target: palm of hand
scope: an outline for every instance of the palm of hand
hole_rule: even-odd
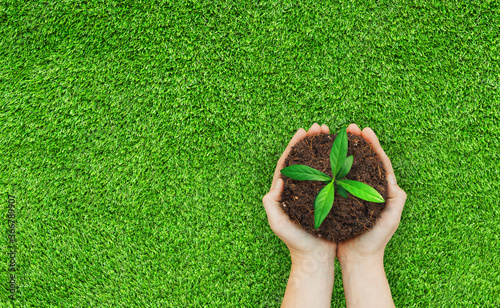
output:
[[[372,230],[359,236],[338,244],[337,249],[337,257],[341,259],[348,256],[351,258],[364,258],[376,255],[383,254],[385,247],[398,226],[394,227],[390,217],[384,212],[381,217]]]
[[[283,168],[284,162],[292,147],[307,136],[311,136],[322,133],[329,133],[329,129],[324,124],[321,128],[316,122],[307,132],[303,129],[299,129],[290,142],[278,162],[275,172],[271,189],[269,193],[264,196],[263,201],[271,228],[274,232],[288,247],[292,256],[294,255],[299,256],[323,255],[336,250],[336,244],[326,240],[315,237],[304,230],[294,223],[290,221],[288,217],[280,207],[279,202],[283,187],[283,182],[280,178],[280,170]]]
[[[299,256],[324,255],[333,251],[333,255],[337,255],[339,261],[345,258],[362,258],[383,255],[385,247],[397,228],[406,199],[406,193],[397,185],[390,160],[381,147],[375,134],[370,128],[365,128],[362,132],[354,123],[347,128],[348,132],[362,137],[371,144],[381,159],[385,167],[389,184],[388,189],[389,197],[386,203],[386,208],[372,230],[360,236],[338,244],[322,239],[316,238],[289,220],[288,216],[284,213],[279,204],[283,183],[280,177],[280,171],[283,167],[286,158],[294,145],[307,136],[311,136],[322,133],[330,133],[326,125],[320,126],[315,123],[307,132],[300,128],[290,142],[278,162],[275,172],[270,192],[264,196],[263,201],[271,228],[274,232],[288,247],[292,256],[295,255]]]
[[[337,248],[337,256],[340,261],[343,258],[368,258],[374,256],[378,257],[383,256],[384,250],[387,244],[399,225],[401,215],[406,199],[406,194],[402,189],[398,187],[396,181],[390,160],[384,152],[375,134],[370,128],[365,128],[362,132],[355,124],[351,124],[347,130],[351,133],[362,137],[373,146],[374,150],[378,154],[382,161],[386,170],[388,181],[388,199],[386,202],[386,207],[372,230],[364,234],[339,244]]]

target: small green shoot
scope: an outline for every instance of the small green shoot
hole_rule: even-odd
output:
[[[314,203],[314,207],[315,229],[318,229],[332,208],[334,201],[334,194],[335,190],[344,198],[348,198],[348,192],[361,199],[371,202],[383,203],[385,201],[381,195],[373,188],[366,184],[358,181],[343,179],[349,172],[353,163],[353,156],[346,157],[348,146],[348,141],[346,128],[342,128],[337,136],[332,146],[330,153],[330,158],[332,173],[335,175],[333,179],[324,173],[308,166],[302,165],[291,165],[281,170],[281,174],[296,180],[305,180],[320,181],[328,185],[322,188],[316,197]]]

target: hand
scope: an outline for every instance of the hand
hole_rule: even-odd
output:
[[[336,246],[333,242],[315,237],[304,230],[290,220],[279,204],[283,187],[283,181],[280,177],[280,170],[284,168],[284,163],[292,147],[307,136],[311,136],[323,133],[329,134],[329,128],[325,125],[320,126],[315,122],[307,132],[304,129],[300,128],[293,137],[278,162],[275,171],[271,189],[263,198],[263,202],[271,229],[287,246],[290,251],[292,262],[296,259],[300,260],[312,257],[328,256],[334,262]]]
[[[342,266],[343,261],[374,260],[381,261],[383,258],[384,251],[387,244],[398,227],[403,209],[407,196],[406,194],[397,184],[390,160],[383,150],[374,132],[368,127],[362,130],[355,124],[351,124],[346,131],[355,135],[362,136],[368,143],[372,144],[373,148],[382,161],[387,174],[388,186],[388,199],[386,202],[386,207],[381,214],[373,229],[362,235],[338,244],[337,251],[337,257]]]
[[[299,129],[290,142],[278,162],[275,171],[271,189],[263,198],[263,202],[271,229],[289,248],[292,264],[287,286],[281,307],[330,307],[332,293],[334,281],[334,264],[336,248],[336,244],[324,239],[316,238],[291,221],[280,206],[281,195],[283,187],[280,171],[284,166],[284,162],[292,147],[305,137],[323,133],[330,133],[326,125],[320,126],[315,122],[307,133],[303,128]]]

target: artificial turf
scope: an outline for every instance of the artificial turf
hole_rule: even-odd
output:
[[[270,230],[261,199],[269,189],[277,160],[298,128],[308,128],[315,122],[328,124],[333,132],[350,123],[372,127],[390,158],[400,185],[409,195],[399,228],[386,249],[385,268],[397,307],[500,307],[500,280],[499,129],[500,111],[500,7],[495,1],[18,1],[0,1],[0,171],[1,180],[0,307],[276,307],[281,303],[291,265],[287,248]],[[10,271],[8,209],[7,194],[15,195],[16,271]],[[338,263],[331,307],[345,305]],[[15,273],[16,287],[15,300],[10,299],[10,275]]]

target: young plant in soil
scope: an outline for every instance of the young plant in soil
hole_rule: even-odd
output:
[[[315,229],[318,229],[332,208],[334,201],[334,194],[336,190],[340,196],[347,198],[349,193],[361,199],[371,202],[381,203],[385,202],[384,198],[372,187],[364,183],[353,180],[343,179],[349,172],[353,163],[353,155],[347,157],[348,143],[346,128],[342,128],[332,146],[330,153],[330,161],[333,178],[320,171],[305,165],[291,165],[281,170],[282,174],[292,179],[299,180],[320,181],[327,184],[324,188],[320,190],[314,201],[314,213]]]

